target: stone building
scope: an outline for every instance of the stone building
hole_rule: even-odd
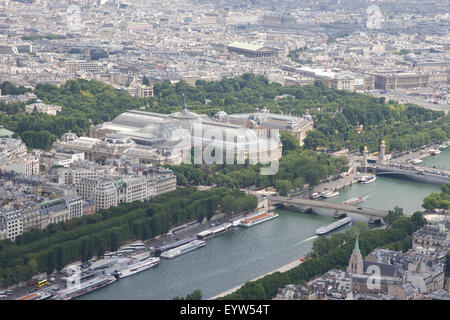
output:
[[[286,131],[292,134],[298,140],[300,145],[304,144],[303,140],[305,139],[307,132],[313,129],[314,123],[312,117],[308,115],[300,117],[270,113],[265,107],[261,110],[257,109],[252,113],[233,114],[229,115],[224,111],[220,111],[214,115],[214,119],[219,122],[242,126],[253,130],[257,132],[259,136],[270,134],[270,130],[274,129],[280,131]]]
[[[209,118],[205,115],[198,115],[187,110],[185,104],[183,109],[170,115],[131,110],[120,115],[113,120],[90,128],[90,137],[78,137],[72,133],[68,133],[62,136],[60,140],[54,143],[54,148],[69,152],[84,152],[87,160],[94,160],[100,158],[118,158],[123,155],[136,159],[141,163],[150,163],[154,165],[173,164],[179,164],[190,160],[192,148],[202,150],[200,162],[209,160],[215,163],[227,163],[236,160],[243,162],[248,158],[255,163],[277,160],[281,157],[281,150],[282,146],[278,138],[267,134],[268,130],[253,130],[247,127],[219,122]],[[280,124],[289,125],[289,123],[281,121]]]
[[[450,249],[450,232],[445,231],[445,226],[441,225],[426,225],[418,230],[412,235],[413,239],[412,242],[413,246],[413,250],[423,253],[433,253],[438,252],[445,251]]]

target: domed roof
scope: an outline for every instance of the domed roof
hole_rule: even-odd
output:
[[[78,139],[78,136],[76,134],[71,132],[70,130],[68,133],[63,134],[63,135],[60,140],[64,142],[74,141],[74,140]]]
[[[222,119],[227,116],[227,113],[226,112],[222,110],[222,111],[217,112],[214,116],[214,118],[218,119]]]
[[[126,145],[133,144],[133,141],[129,138],[125,136],[118,134],[107,134],[103,139],[103,141],[108,142],[106,143],[121,145]]]
[[[170,117],[175,119],[182,120],[191,120],[200,118],[200,116],[186,109],[183,109],[183,110],[171,114]]]

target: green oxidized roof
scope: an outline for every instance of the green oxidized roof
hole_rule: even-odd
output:
[[[359,243],[358,236],[356,239],[354,251],[357,251],[355,252],[359,251]]]

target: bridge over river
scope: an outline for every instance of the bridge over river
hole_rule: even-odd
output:
[[[280,196],[265,196],[269,201],[269,206],[273,206],[278,204],[282,204],[286,206],[292,206],[304,211],[311,209],[316,213],[323,214],[337,218],[346,215],[359,220],[364,220],[368,222],[381,222],[383,218],[387,216],[388,211],[384,210],[360,207],[339,203],[299,198],[292,198]]]
[[[408,180],[418,182],[431,184],[436,185],[442,185],[450,181],[450,171],[448,170],[404,165],[394,164],[389,165],[384,165],[370,166],[366,168],[358,168],[361,172],[373,173],[380,176],[383,176]]]

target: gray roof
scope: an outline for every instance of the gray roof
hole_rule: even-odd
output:
[[[401,274],[400,273],[397,267],[393,265],[375,262],[364,260],[363,263],[363,272],[367,274],[371,274],[374,270],[380,270],[381,276],[388,277],[397,277]],[[369,267],[371,267],[369,271],[368,270]]]

